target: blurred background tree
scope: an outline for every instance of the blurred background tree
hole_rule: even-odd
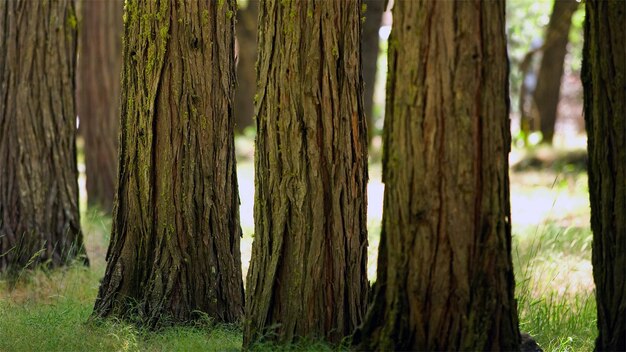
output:
[[[257,56],[257,40],[258,11],[259,1],[238,1],[237,21],[235,29],[236,41],[236,63],[237,85],[235,91],[235,129],[237,133],[242,133],[248,128],[254,128],[254,96],[256,89],[256,75],[255,64]]]
[[[124,4],[123,0],[111,0],[107,1],[81,1],[80,6],[79,55],[78,59],[76,100],[78,114],[80,118],[80,132],[84,140],[84,149],[86,168],[86,184],[89,206],[95,205],[110,213],[112,209],[115,190],[115,180],[117,168],[117,152],[120,91],[120,78],[122,59],[121,49],[123,29],[123,21],[122,17]]]
[[[559,142],[566,143],[564,136],[568,133],[578,134],[585,131],[582,116],[582,87],[579,79],[582,48],[582,23],[585,11],[575,0],[542,1],[511,0],[507,2],[507,30],[510,67],[510,88],[512,129],[514,140],[518,145],[536,144],[541,141],[552,143],[555,129],[563,136]]]

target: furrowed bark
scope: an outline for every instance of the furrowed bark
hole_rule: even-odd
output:
[[[126,2],[123,59],[120,153],[116,202],[114,206],[111,242],[107,255],[107,268],[95,304],[94,315],[98,317],[113,316],[138,320],[151,328],[171,323],[185,323],[205,314],[219,322],[236,322],[241,318],[243,297],[240,251],[239,203],[233,141],[234,118],[232,102],[234,97],[234,1],[169,1],[135,0]]]
[[[246,319],[244,325],[244,347],[249,347],[256,341],[265,339],[288,343],[302,337],[325,339],[336,344],[361,322],[367,300],[366,257],[367,235],[366,222],[367,134],[362,99],[362,85],[360,61],[360,1],[270,1],[260,3],[257,119],[255,219],[255,236],[250,267],[247,279]]]
[[[584,111],[588,140],[588,159],[589,188],[591,211],[591,226],[593,233],[592,259],[594,280],[596,285],[597,325],[599,334],[596,340],[595,351],[617,351],[626,350],[626,277],[624,271],[626,259],[626,36],[623,29],[626,22],[626,2],[615,0],[608,1],[588,0],[585,4],[586,13],[583,54],[582,77],[584,92]]]
[[[504,25],[504,1],[424,1],[396,1],[393,9],[394,21],[389,44],[389,67],[384,142],[383,179],[385,186],[383,221],[374,298],[363,325],[356,333],[353,341],[359,350],[399,350],[444,351],[461,350],[504,351],[519,350],[520,337],[516,310],[512,261],[508,169],[508,154],[510,146],[507,54]]]
[[[31,266],[41,264],[51,267],[66,265],[77,259],[88,264],[79,219],[76,153],[76,120],[74,96],[76,55],[76,19],[74,2],[69,0],[49,1],[0,1],[0,272],[15,272]]]

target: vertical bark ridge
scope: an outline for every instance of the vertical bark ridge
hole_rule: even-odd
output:
[[[302,337],[326,339],[337,343],[360,323],[365,309],[368,287],[366,277],[366,225],[367,135],[361,94],[362,88],[360,65],[360,1],[337,2],[297,1],[267,1],[260,4],[258,77],[256,172],[255,229],[252,258],[247,281],[246,320],[244,326],[244,347],[262,339],[290,342]]]
[[[198,0],[181,2],[135,0],[126,3],[121,117],[120,164],[117,194],[113,214],[113,231],[107,258],[107,269],[95,305],[94,314],[101,317],[138,315],[140,321],[152,327],[169,323],[185,322],[198,317],[200,311],[221,322],[236,322],[241,318],[243,298],[239,241],[241,236],[233,135],[234,55],[234,1],[207,2]]]
[[[623,270],[626,264],[626,103],[626,37],[623,30],[626,19],[626,3],[619,1],[604,1],[590,0],[585,3],[586,12],[583,55],[582,76],[584,91],[584,111],[588,140],[588,158],[589,188],[591,211],[591,226],[593,233],[592,259],[594,279],[596,286],[597,318],[598,335],[595,350],[600,351],[613,351],[626,350],[626,282]]]
[[[385,184],[384,209],[377,278],[373,301],[364,323],[354,337],[358,348],[368,350],[512,350],[520,348],[512,266],[508,177],[508,160],[509,144],[507,66],[503,2],[454,1],[401,1],[394,4],[394,25],[390,39],[387,109],[384,136],[383,180]]]
[[[0,272],[17,271],[29,265],[45,264],[50,267],[66,265],[78,257],[87,263],[79,217],[75,136],[76,132],[74,95],[76,55],[76,14],[73,0],[57,1],[7,1],[0,3],[0,167],[2,173],[0,180]]]

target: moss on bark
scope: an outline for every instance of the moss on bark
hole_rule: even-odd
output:
[[[234,21],[227,14],[235,8],[234,1],[226,1],[220,6],[212,1],[153,1],[133,0],[126,3],[123,61],[120,154],[116,200],[114,207],[111,242],[107,255],[107,268],[95,304],[94,315],[101,317],[115,316],[136,319],[152,328],[163,324],[186,322],[204,313],[220,322],[236,322],[242,317],[243,289],[241,273],[239,210],[233,136],[234,120],[232,103],[234,96]]]

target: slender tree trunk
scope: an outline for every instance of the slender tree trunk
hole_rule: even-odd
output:
[[[624,31],[626,20],[626,2],[619,0],[600,1],[596,0],[587,0],[585,4],[586,12],[583,55],[582,76],[584,91],[584,113],[588,137],[589,173],[589,188],[591,208],[591,226],[593,233],[593,244],[592,253],[593,271],[596,288],[598,338],[596,344],[596,351],[626,351],[626,275],[625,271],[626,255],[626,35]]]
[[[368,134],[370,141],[374,130],[374,106],[373,102],[377,71],[377,62],[379,51],[379,31],[386,2],[385,0],[363,0],[366,10],[364,14],[365,20],[363,27],[362,44],[361,48],[362,52],[363,73],[364,87],[364,104],[368,127]]]
[[[361,350],[478,351],[506,351],[519,350],[520,337],[514,295],[514,280],[512,267],[508,168],[508,154],[510,146],[507,54],[506,50],[504,1],[397,1],[393,9],[394,21],[390,40],[388,86],[384,138],[383,180],[385,184],[384,212],[374,299],[363,325],[355,335],[354,341]]]
[[[234,58],[234,0],[210,1],[201,0],[175,1],[131,0],[126,2],[123,59],[120,154],[116,202],[114,206],[111,242],[107,255],[107,269],[96,300],[94,313],[97,317],[138,315],[139,320],[150,327],[189,321],[204,312],[219,322],[235,322],[241,318],[243,291],[239,243],[241,235],[233,138]]]
[[[236,32],[238,44],[237,75],[237,87],[235,93],[235,117],[236,123],[235,127],[238,132],[242,132],[247,127],[253,125],[254,107],[254,96],[256,89],[256,80],[255,63],[257,56],[257,45],[256,40],[258,20],[258,14],[259,0],[249,0],[246,8],[237,12],[237,17]]]
[[[30,264],[45,264],[50,267],[65,265],[78,257],[87,262],[80,226],[75,139],[76,135],[74,95],[76,54],[76,20],[74,2],[70,0],[53,1],[0,1],[0,272],[10,272],[22,269]]]
[[[544,49],[540,68],[537,80],[537,85],[533,95],[533,99],[536,105],[539,116],[539,122],[544,142],[551,144],[554,134],[557,111],[560,93],[561,81],[564,69],[564,61],[567,50],[568,38],[572,16],[577,9],[579,3],[575,0],[555,0],[551,17],[546,32],[546,45]]]
[[[85,140],[85,154],[87,181],[86,185],[89,205],[98,205],[108,212],[112,211],[117,165],[117,151],[120,90],[121,48],[123,4],[123,0],[108,0],[106,1],[83,1],[79,49],[78,80],[77,98],[82,134]]]
[[[288,1],[270,0],[261,3],[260,11],[258,79],[257,123],[255,225],[255,236],[247,282],[246,319],[244,327],[244,347],[264,337],[288,343],[300,337],[321,338],[337,343],[361,322],[367,300],[366,257],[367,236],[366,221],[367,135],[362,99],[362,85],[360,61],[361,0],[339,1]]]

